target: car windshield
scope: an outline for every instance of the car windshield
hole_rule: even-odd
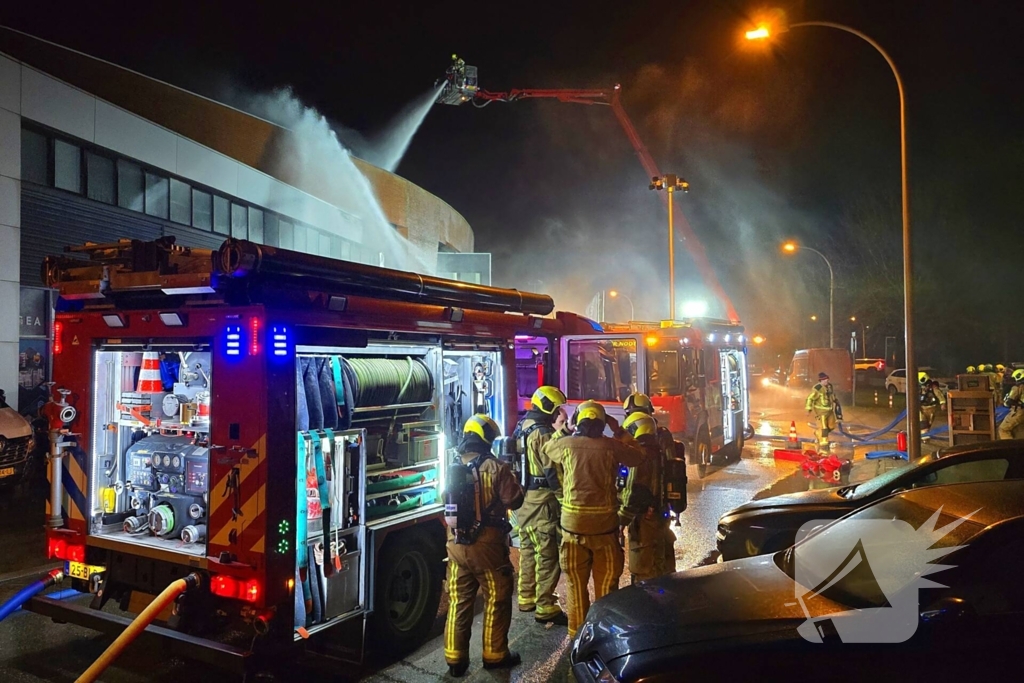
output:
[[[912,465],[891,470],[866,481],[840,489],[838,493],[845,498],[851,500],[867,497],[892,485],[900,479],[907,476],[912,476],[916,469],[935,461],[931,456],[925,456],[920,458]]]
[[[967,520],[941,536],[924,525],[936,510],[899,497],[893,497],[860,510],[813,533],[790,549],[775,554],[773,558],[777,566],[801,586],[802,599],[810,600],[820,595],[832,601],[859,609],[887,606],[887,598],[920,578],[920,566],[928,562],[938,563],[940,558],[926,551],[930,548],[953,548],[964,544],[985,527]],[[940,512],[935,530],[957,521],[956,517]],[[828,568],[819,572],[815,563]],[[818,580],[833,576],[838,577],[830,581]],[[914,532],[898,522],[907,522]]]

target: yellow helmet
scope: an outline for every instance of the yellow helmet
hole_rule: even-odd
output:
[[[538,388],[533,394],[531,400],[531,404],[540,411],[546,414],[552,414],[560,406],[566,403],[567,399],[563,392],[556,387],[544,385]]]
[[[918,380],[920,384],[924,384],[928,382],[930,378],[927,372],[923,371],[918,371]]]
[[[573,423],[577,425],[584,420],[591,419],[601,422],[606,421],[606,413],[604,407],[596,401],[588,400],[578,405],[574,414]]]
[[[627,430],[632,436],[637,437],[648,435],[656,435],[657,431],[657,424],[653,417],[641,412],[634,412],[626,417],[622,424],[623,428]]]
[[[648,415],[653,415],[654,408],[650,398],[645,393],[635,392],[628,396],[623,405],[624,410],[627,415],[637,412],[644,413]]]
[[[1014,381],[1019,382],[1024,381],[1024,368],[1019,368],[1014,370],[1011,376]]]
[[[496,438],[500,435],[500,429],[496,422],[486,415],[476,414],[469,418],[466,422],[463,429],[463,434],[476,434],[488,444],[492,444]]]
[[[969,374],[975,374],[977,373],[977,369],[973,365],[969,365],[966,369],[966,373]]]
[[[1005,365],[1004,365],[1000,363],[995,365],[995,368],[996,372],[1000,372],[1001,373],[1005,371],[1006,370]]]

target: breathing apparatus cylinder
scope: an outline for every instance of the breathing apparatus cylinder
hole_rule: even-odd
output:
[[[679,515],[687,508],[687,480],[685,454],[685,447],[682,443],[673,441],[671,449],[666,449],[663,473],[664,501],[670,515],[675,517],[676,525],[680,526]]]
[[[462,544],[472,543],[474,530],[479,527],[476,506],[476,480],[472,465],[467,465],[457,460],[448,466],[447,477],[447,488],[445,494],[445,523],[453,532],[456,542]]]

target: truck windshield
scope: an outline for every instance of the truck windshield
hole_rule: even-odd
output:
[[[648,388],[650,394],[675,396],[681,394],[680,371],[680,362],[686,362],[678,350],[657,350],[648,352]]]
[[[568,345],[568,371],[567,394],[569,399],[622,402],[632,393],[638,390],[636,378],[637,342],[634,338],[605,338],[599,339],[571,340]]]

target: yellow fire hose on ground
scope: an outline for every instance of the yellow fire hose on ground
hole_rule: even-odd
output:
[[[133,642],[158,615],[180,595],[190,589],[200,586],[200,576],[194,572],[184,578],[176,580],[166,587],[129,625],[88,669],[77,679],[75,683],[94,683],[103,672],[117,659],[127,646]]]

